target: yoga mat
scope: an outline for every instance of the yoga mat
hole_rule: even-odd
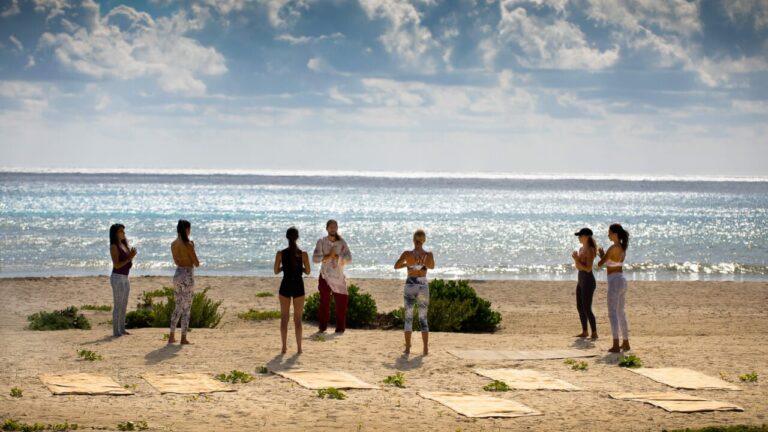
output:
[[[108,376],[84,373],[78,373],[76,374],[62,375],[40,374],[39,378],[46,387],[55,395],[132,395],[134,393],[120,385]]]
[[[476,369],[475,373],[489,378],[495,380],[502,381],[512,388],[523,390],[554,390],[577,391],[581,389],[565,381],[553,377],[538,371],[526,369]]]
[[[321,389],[333,387],[339,389],[378,389],[379,387],[365,382],[348,373],[344,372],[328,370],[310,370],[294,369],[296,370],[276,371],[274,373],[294,381],[303,387],[310,389]]]
[[[460,414],[469,417],[505,417],[510,418],[526,416],[533,416],[542,415],[541,413],[518,402],[510,400],[481,394],[458,392],[421,392],[417,393],[423,398],[433,400],[450,408]]]

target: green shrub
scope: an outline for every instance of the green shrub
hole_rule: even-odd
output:
[[[249,311],[240,313],[239,312],[238,317],[245,320],[260,321],[274,319],[280,319],[281,315],[280,311],[258,311],[253,309],[249,309]]]
[[[117,424],[117,429],[120,431],[140,431],[147,430],[148,426],[146,421],[128,421],[122,422]]]
[[[632,355],[624,356],[623,354],[619,356],[618,366],[622,367],[631,368],[638,368],[642,366],[642,362],[638,356]]]
[[[564,364],[569,365],[570,365],[572,370],[579,370],[583,371],[587,370],[589,366],[587,362],[583,361],[579,361],[572,359],[569,358],[564,360]]]
[[[13,387],[10,391],[10,396],[16,398],[21,398],[23,395],[23,390],[17,387]]]
[[[500,313],[491,309],[491,303],[477,296],[476,292],[469,284],[468,280],[448,280],[436,279],[429,282],[430,302],[427,314],[429,325],[431,331],[455,332],[494,332],[498,327],[502,318]],[[390,313],[398,327],[402,327],[404,323],[404,309],[400,308]],[[421,331],[419,319],[414,318],[414,331]],[[414,306],[414,317],[418,317],[418,306]]]
[[[216,379],[223,382],[227,382],[235,384],[238,383],[248,383],[254,379],[253,375],[249,374],[249,373],[237,370],[233,370],[228,374],[222,373],[215,376],[215,380]]]
[[[506,383],[502,381],[494,380],[493,382],[488,384],[483,387],[483,390],[491,392],[505,392],[510,390],[510,388]]]
[[[39,331],[56,330],[75,329],[90,330],[91,326],[87,318],[78,312],[78,308],[71,306],[62,310],[51,312],[42,311],[31,315],[27,318],[30,323],[27,329]]]
[[[749,373],[742,375],[739,376],[740,381],[745,382],[757,383],[758,381],[758,375],[757,373],[753,371],[752,373]]]
[[[320,389],[317,392],[319,398],[324,398],[342,400],[346,398],[346,394],[337,389],[338,388],[328,387],[330,388]]]
[[[70,424],[66,422],[59,424],[46,424],[38,423],[30,424],[19,422],[13,419],[5,419],[2,426],[2,431],[36,432],[39,431],[49,431],[62,432],[75,430],[79,429],[77,424]]]
[[[260,292],[255,295],[258,298],[270,297],[274,297],[274,294],[270,292]]]
[[[87,350],[79,350],[78,353],[79,358],[84,359],[82,360],[93,361],[102,360],[103,358],[101,355],[93,351]]]
[[[398,372],[394,375],[391,375],[386,377],[383,381],[384,384],[393,385],[400,388],[405,388],[405,380],[403,372]]]
[[[369,326],[374,322],[377,313],[377,309],[375,301],[370,294],[366,293],[361,294],[358,286],[352,284],[348,286],[348,306],[346,319],[347,327],[352,328],[359,328]],[[306,298],[303,316],[304,320],[309,321],[318,321],[319,299],[319,293],[314,293]],[[335,324],[335,301],[332,295],[330,307],[330,322]]]
[[[97,305],[87,304],[81,306],[80,309],[83,310],[101,311],[108,312],[112,310],[112,306],[110,305]]]
[[[143,303],[139,303],[139,309],[128,313],[126,317],[126,328],[156,327],[169,327],[172,314],[175,307],[175,293],[173,288],[165,287],[159,290],[144,292],[141,297]],[[194,294],[191,306],[189,328],[215,328],[220,322],[224,313],[218,311],[221,301],[215,302],[207,297],[208,287],[201,291]],[[155,302],[154,298],[164,298],[166,301]]]

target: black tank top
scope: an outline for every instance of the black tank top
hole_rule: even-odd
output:
[[[282,251],[282,257],[283,279],[291,280],[302,279],[302,275],[304,271],[302,256],[302,252],[300,249],[296,249],[295,255],[292,256],[291,250],[287,248]]]

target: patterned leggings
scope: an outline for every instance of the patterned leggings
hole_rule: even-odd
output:
[[[181,337],[185,339],[189,327],[190,313],[192,302],[194,286],[193,269],[185,267],[178,267],[174,276],[173,281],[175,289],[175,308],[171,318],[170,327],[170,331],[173,335],[180,319],[181,321]]]
[[[422,332],[429,332],[427,314],[429,303],[429,289],[426,277],[407,277],[404,289],[404,310],[405,320],[404,331],[408,332],[412,331],[413,323],[413,311],[414,305],[418,304],[419,312],[419,320]]]

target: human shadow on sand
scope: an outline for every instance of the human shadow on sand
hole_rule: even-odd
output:
[[[98,345],[100,344],[116,340],[120,337],[108,335],[106,335],[96,340],[85,342],[83,342],[82,345]]]
[[[383,363],[383,365],[389,369],[404,370],[412,370],[420,368],[423,364],[423,360],[424,356],[420,354],[415,355],[413,354],[407,354],[403,353],[397,357],[393,363]]]
[[[571,347],[579,349],[594,349],[595,347],[595,341],[587,338],[577,338],[572,342]]]
[[[145,355],[145,364],[152,365],[174,358],[182,348],[182,345],[169,344],[165,344],[165,345],[155,350],[150,352]]]
[[[299,354],[295,353],[287,357],[286,358],[287,354],[282,353],[277,355],[271,360],[266,364],[267,368],[271,371],[280,371],[289,369],[295,364],[299,357]]]

